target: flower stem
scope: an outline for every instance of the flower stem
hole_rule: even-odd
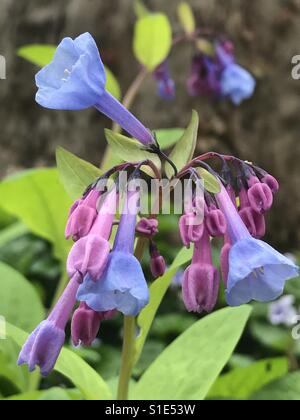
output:
[[[124,97],[122,104],[123,104],[129,111],[142,85],[147,77],[149,73],[147,69],[143,68],[142,69],[132,83]],[[113,156],[111,148],[107,145],[103,159],[101,167],[104,171],[106,170],[115,164],[119,163],[119,159],[117,159]],[[121,133],[121,127],[115,123],[112,129],[115,133]]]
[[[124,316],[124,333],[120,373],[118,389],[117,398],[119,400],[128,400],[130,380],[134,363],[135,349],[135,333],[136,323],[134,317]],[[140,238],[137,243],[135,253],[136,258],[140,260],[142,259],[145,247],[146,241],[144,238]]]
[[[119,381],[117,399],[120,400],[128,400],[129,386],[130,380],[133,364],[134,344],[135,330],[135,318],[126,316],[124,318],[124,334],[122,356],[121,365],[121,369]]]

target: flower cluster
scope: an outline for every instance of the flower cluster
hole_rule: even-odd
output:
[[[206,193],[203,209],[204,217],[196,224],[195,219],[199,217],[196,202],[193,212],[188,208],[180,220],[179,226],[183,243],[186,247],[195,244],[193,261],[190,267],[186,270],[183,282],[183,296],[186,307],[190,311],[200,312],[204,310],[208,312],[212,310],[216,304],[219,286],[219,275],[212,261],[210,237],[224,237],[224,243],[221,253],[220,260],[222,276],[226,287],[226,298],[229,306],[238,306],[254,300],[261,302],[273,301],[282,295],[286,281],[298,276],[299,269],[294,263],[261,240],[266,231],[265,216],[266,212],[271,208],[273,201],[273,195],[279,190],[279,185],[276,179],[261,169],[232,157],[218,155],[214,153],[209,153],[194,160],[181,175],[188,173],[192,166],[202,164],[204,160],[217,157],[222,159],[223,165],[222,175],[216,174],[220,181],[220,193],[213,195]]]
[[[67,272],[70,280],[64,292],[47,319],[40,324],[30,336],[23,347],[19,359],[19,364],[27,364],[32,372],[39,365],[42,375],[48,375],[54,367],[65,340],[65,330],[77,301],[80,305],[73,315],[71,328],[73,344],[90,345],[97,336],[101,322],[112,317],[118,312],[135,318],[149,302],[149,290],[140,262],[134,254],[135,236],[142,236],[141,244],[148,241],[150,252],[150,268],[154,278],[159,278],[165,273],[166,265],[153,239],[158,232],[158,222],[154,215],[139,219],[141,191],[139,187],[130,188],[130,183],[126,183],[125,189],[120,186],[120,172],[129,171],[132,179],[140,178],[140,167],[149,164],[161,182],[162,175],[152,162],[147,160],[139,163],[125,163],[115,167],[89,187],[81,199],[77,200],[71,208],[66,228],[66,238],[74,241],[67,262]],[[275,300],[282,294],[286,281],[298,275],[298,267],[292,262],[261,240],[265,233],[265,214],[271,208],[274,194],[279,190],[278,181],[263,170],[233,157],[208,153],[189,162],[185,168],[174,174],[178,181],[188,177],[194,184],[195,178],[200,177],[197,167],[204,167],[213,173],[220,188],[213,194],[206,191],[200,198],[195,192],[186,204],[184,213],[180,219],[179,229],[183,244],[187,247],[194,245],[194,253],[191,265],[185,272],[183,283],[183,298],[188,311],[209,312],[216,306],[220,282],[219,272],[212,259],[211,237],[224,237],[224,244],[220,257],[222,277],[226,287],[226,297],[229,305],[236,306],[255,300],[263,302]],[[51,64],[42,70],[37,76],[38,93],[36,101],[47,108],[62,109],[81,109],[92,105],[118,123],[152,152],[160,152],[154,135],[113,97],[105,91],[105,73],[96,44],[89,34],[84,34],[74,41],[69,38],[62,41]],[[231,55],[222,46],[223,66],[228,57],[226,79],[229,84],[230,74],[238,71]],[[223,164],[221,173],[215,173],[207,161],[218,158]],[[167,82],[166,68],[162,68],[158,76],[163,83]],[[237,89],[234,94],[234,101],[238,101],[241,92]],[[113,230],[114,224],[118,227],[115,237]],[[111,177],[115,177],[113,185],[108,182]],[[117,209],[122,208],[119,219]]]

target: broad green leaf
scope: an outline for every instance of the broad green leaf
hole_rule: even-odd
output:
[[[137,20],[135,27],[134,40],[134,52],[138,61],[150,71],[152,71],[168,57],[172,44],[172,31],[170,23],[167,16],[161,13],[153,13],[145,16]]]
[[[217,178],[205,169],[203,168],[198,168],[198,172],[200,176],[204,182],[204,188],[209,192],[213,194],[218,194],[221,190],[220,182],[219,182]]]
[[[56,152],[56,156],[57,166],[59,174],[60,179],[65,189],[72,199],[77,199],[82,196],[82,195],[88,186],[93,183],[96,179],[102,175],[101,170],[96,167],[88,162],[81,159],[61,147],[58,147]]]
[[[197,322],[171,344],[164,351],[147,370],[135,387],[134,398],[138,400],[203,400],[214,382],[228,361],[241,336],[252,309],[248,305],[237,308],[227,308],[213,313]]]
[[[260,400],[271,401],[269,400],[277,401],[281,400],[285,401],[292,400],[300,400],[300,372],[296,372],[287,375],[284,377],[267,385],[252,396],[251,400]]]
[[[120,100],[122,95],[120,86],[116,78],[112,72],[109,68],[105,66],[105,70],[107,79],[106,86],[107,91],[109,91],[116,99]]]
[[[20,219],[31,231],[37,235],[50,241],[54,246],[55,255],[63,261],[65,261],[69,252],[70,244],[65,240],[64,235],[65,227],[71,202],[59,180],[57,169],[35,169],[33,170],[25,171],[13,177],[8,178],[0,184],[0,191],[1,201],[0,205],[4,210]]]
[[[155,133],[159,144],[162,150],[163,149],[167,149],[176,144],[181,138],[184,132],[184,129],[180,128],[172,128],[170,129],[164,129],[154,130]]]
[[[7,243],[28,233],[28,230],[24,224],[20,222],[15,222],[4,229],[0,231],[0,247],[1,247]]]
[[[170,158],[174,163],[179,171],[191,160],[194,154],[196,148],[198,131],[199,123],[199,117],[197,112],[193,111],[191,120],[187,128],[181,138],[177,143],[170,156]],[[171,178],[173,174],[173,170],[168,163],[166,166],[166,172],[168,177]]]
[[[178,16],[181,24],[185,32],[189,35],[194,33],[196,28],[195,16],[190,6],[187,2],[181,2],[178,7]]]
[[[134,0],[134,10],[137,17],[137,18],[141,18],[146,16],[150,13],[148,9],[146,7],[141,0]]]
[[[215,53],[215,51],[214,44],[206,39],[204,38],[198,38],[196,42],[196,46],[202,53],[212,57],[214,57]]]
[[[138,327],[140,328],[139,334],[135,341],[135,348],[134,363],[136,364],[140,357],[143,350],[144,345],[153,322],[158,309],[171,283],[174,276],[180,267],[184,265],[190,261],[192,257],[192,250],[183,248],[180,252],[170,268],[165,275],[157,280],[151,285],[150,290],[150,301],[148,305],[141,311],[137,320]]]
[[[27,45],[20,48],[17,52],[19,56],[36,65],[40,67],[43,67],[49,64],[52,60],[57,47],[54,45],[49,45],[33,44],[31,45]]]
[[[232,398],[244,400],[248,399],[252,394],[260,389],[267,384],[275,380],[280,378],[288,373],[288,360],[285,358],[277,358],[273,359],[263,360],[244,368],[236,369],[226,374],[219,377],[211,389],[207,397],[216,399],[223,398]]]
[[[29,374],[27,369],[18,367],[16,361],[18,357],[19,350],[15,343],[10,340],[0,340],[0,377],[4,378],[17,388],[20,392],[24,392],[28,391],[29,379]]]
[[[82,359],[71,350],[63,349],[56,365],[55,370],[63,375],[71,381],[78,389],[87,400],[102,400],[111,399],[112,397],[110,390],[99,374],[94,370]],[[23,331],[7,323],[7,336],[13,340],[21,348],[27,338],[27,334]]]
[[[28,332],[35,328],[37,324],[41,322],[44,317],[45,313],[43,306],[37,293],[33,286],[18,272],[6,264],[0,262],[0,288],[1,292],[0,307],[0,315],[5,317],[6,321],[19,327]]]
[[[113,152],[115,154],[121,159],[126,162],[138,162],[146,160],[151,160],[160,170],[161,164],[160,159],[156,155],[143,150],[143,147],[137,140],[131,139],[121,134],[116,133],[106,128],[105,133],[107,141]],[[153,174],[152,170],[143,167],[143,170],[148,173]]]

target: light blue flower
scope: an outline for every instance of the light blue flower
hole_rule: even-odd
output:
[[[226,293],[227,301],[230,306],[238,306],[254,300],[261,302],[266,302],[276,300],[283,292],[286,281],[298,276],[299,270],[296,265],[270,246],[262,241],[250,237],[236,242],[231,249],[229,256],[229,269],[228,284]]]
[[[288,327],[293,325],[296,323],[297,315],[297,311],[294,306],[295,302],[295,297],[291,295],[286,295],[277,301],[273,303],[269,306],[269,311],[268,316],[271,324],[276,325],[284,325]]]
[[[57,49],[52,62],[41,70],[36,76],[36,83],[38,90],[36,97],[37,103],[46,108],[61,110],[79,110],[91,107],[95,107],[106,116],[114,121],[135,138],[145,145],[150,145],[154,143],[154,139],[152,133],[118,101],[105,89],[106,83],[106,73],[96,44],[93,38],[88,32],[74,39],[68,38],[63,39]]]
[[[221,92],[224,97],[229,97],[235,105],[239,105],[245,100],[249,98],[253,95],[255,88],[256,82],[252,75],[246,70],[234,62],[225,67],[221,77]]]
[[[128,316],[137,316],[141,309],[147,305],[149,301],[149,290],[140,263],[133,254],[136,228],[136,222],[140,197],[138,192],[130,192],[126,198],[124,207],[115,241],[114,248],[108,259],[107,267],[103,275],[95,282],[87,275],[83,283],[79,288],[77,295],[78,300],[85,303],[93,310],[99,312],[104,312],[113,310],[117,310]]]

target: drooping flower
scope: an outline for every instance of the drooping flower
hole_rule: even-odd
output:
[[[245,187],[241,185],[239,194],[240,206],[239,214],[241,218],[246,226],[249,232],[254,238],[259,239],[264,238],[266,231],[266,224],[264,215],[255,211],[251,205],[249,200],[248,193]]]
[[[37,365],[39,366],[41,371],[42,376],[46,376],[53,370],[65,340],[65,328],[76,301],[76,295],[79,285],[77,277],[75,275],[71,280],[60,299],[51,313],[47,320],[43,321],[28,338],[21,351],[19,356],[18,363],[20,365],[27,364],[30,372],[34,371]]]
[[[219,288],[219,274],[217,269],[213,265],[212,258],[210,238],[206,228],[202,237],[195,245],[193,260],[189,268],[185,272],[182,288],[184,304],[189,312],[211,312],[217,303]]]
[[[253,95],[256,86],[256,82],[253,76],[245,69],[236,63],[233,55],[226,50],[220,43],[216,48],[218,59],[223,67],[223,69],[220,81],[221,92],[222,96],[230,98],[232,102],[236,105],[240,105],[243,101],[249,98]]]
[[[95,283],[88,274],[85,278],[83,283],[79,288],[77,296],[78,300],[85,303],[93,310],[99,312],[104,312],[112,310],[117,310],[128,316],[135,316],[148,304],[149,298],[149,293],[146,281],[140,263],[133,254],[136,224],[139,201],[139,192],[129,192],[127,196],[119,226],[113,250],[110,254],[105,272]]]
[[[117,193],[114,188],[107,196],[101,209],[88,235],[80,239],[74,244],[69,256],[67,264],[67,270],[71,280],[47,320],[43,321],[28,338],[21,351],[18,363],[21,365],[27,363],[31,372],[39,365],[42,375],[47,376],[53,369],[65,341],[65,330],[66,326],[76,302],[76,296],[79,286],[82,281],[84,276],[88,274],[91,278],[95,278],[102,273],[107,263],[107,259],[110,249],[108,241],[111,232],[116,206]]]
[[[254,300],[262,302],[272,301],[278,298],[283,292],[286,281],[298,276],[299,269],[296,265],[263,241],[252,238],[236,209],[225,188],[222,185],[222,190],[217,196],[220,209],[222,210],[227,220],[228,228],[228,234],[232,243],[232,247],[229,254],[229,269],[227,289],[226,293],[227,301],[230,306],[237,306]]]
[[[153,74],[154,78],[157,82],[158,86],[158,95],[163,99],[167,100],[171,100],[175,99],[176,93],[176,88],[174,80],[171,77],[170,72],[169,65],[167,61],[165,61],[159,65],[156,69]]]
[[[83,199],[79,200],[75,202],[70,211],[69,218],[67,224],[65,234],[67,240],[71,238],[75,241],[86,236],[90,231],[97,216],[97,202],[100,195],[98,191],[93,190]]]
[[[118,101],[106,90],[106,73],[95,41],[89,33],[85,33],[74,40],[70,38],[63,39],[57,49],[52,62],[41,70],[36,76],[36,83],[38,90],[36,97],[36,102],[45,108],[63,110],[79,110],[94,107],[109,118],[118,123],[121,127],[135,138],[145,145],[153,145],[155,141],[151,132]]]

